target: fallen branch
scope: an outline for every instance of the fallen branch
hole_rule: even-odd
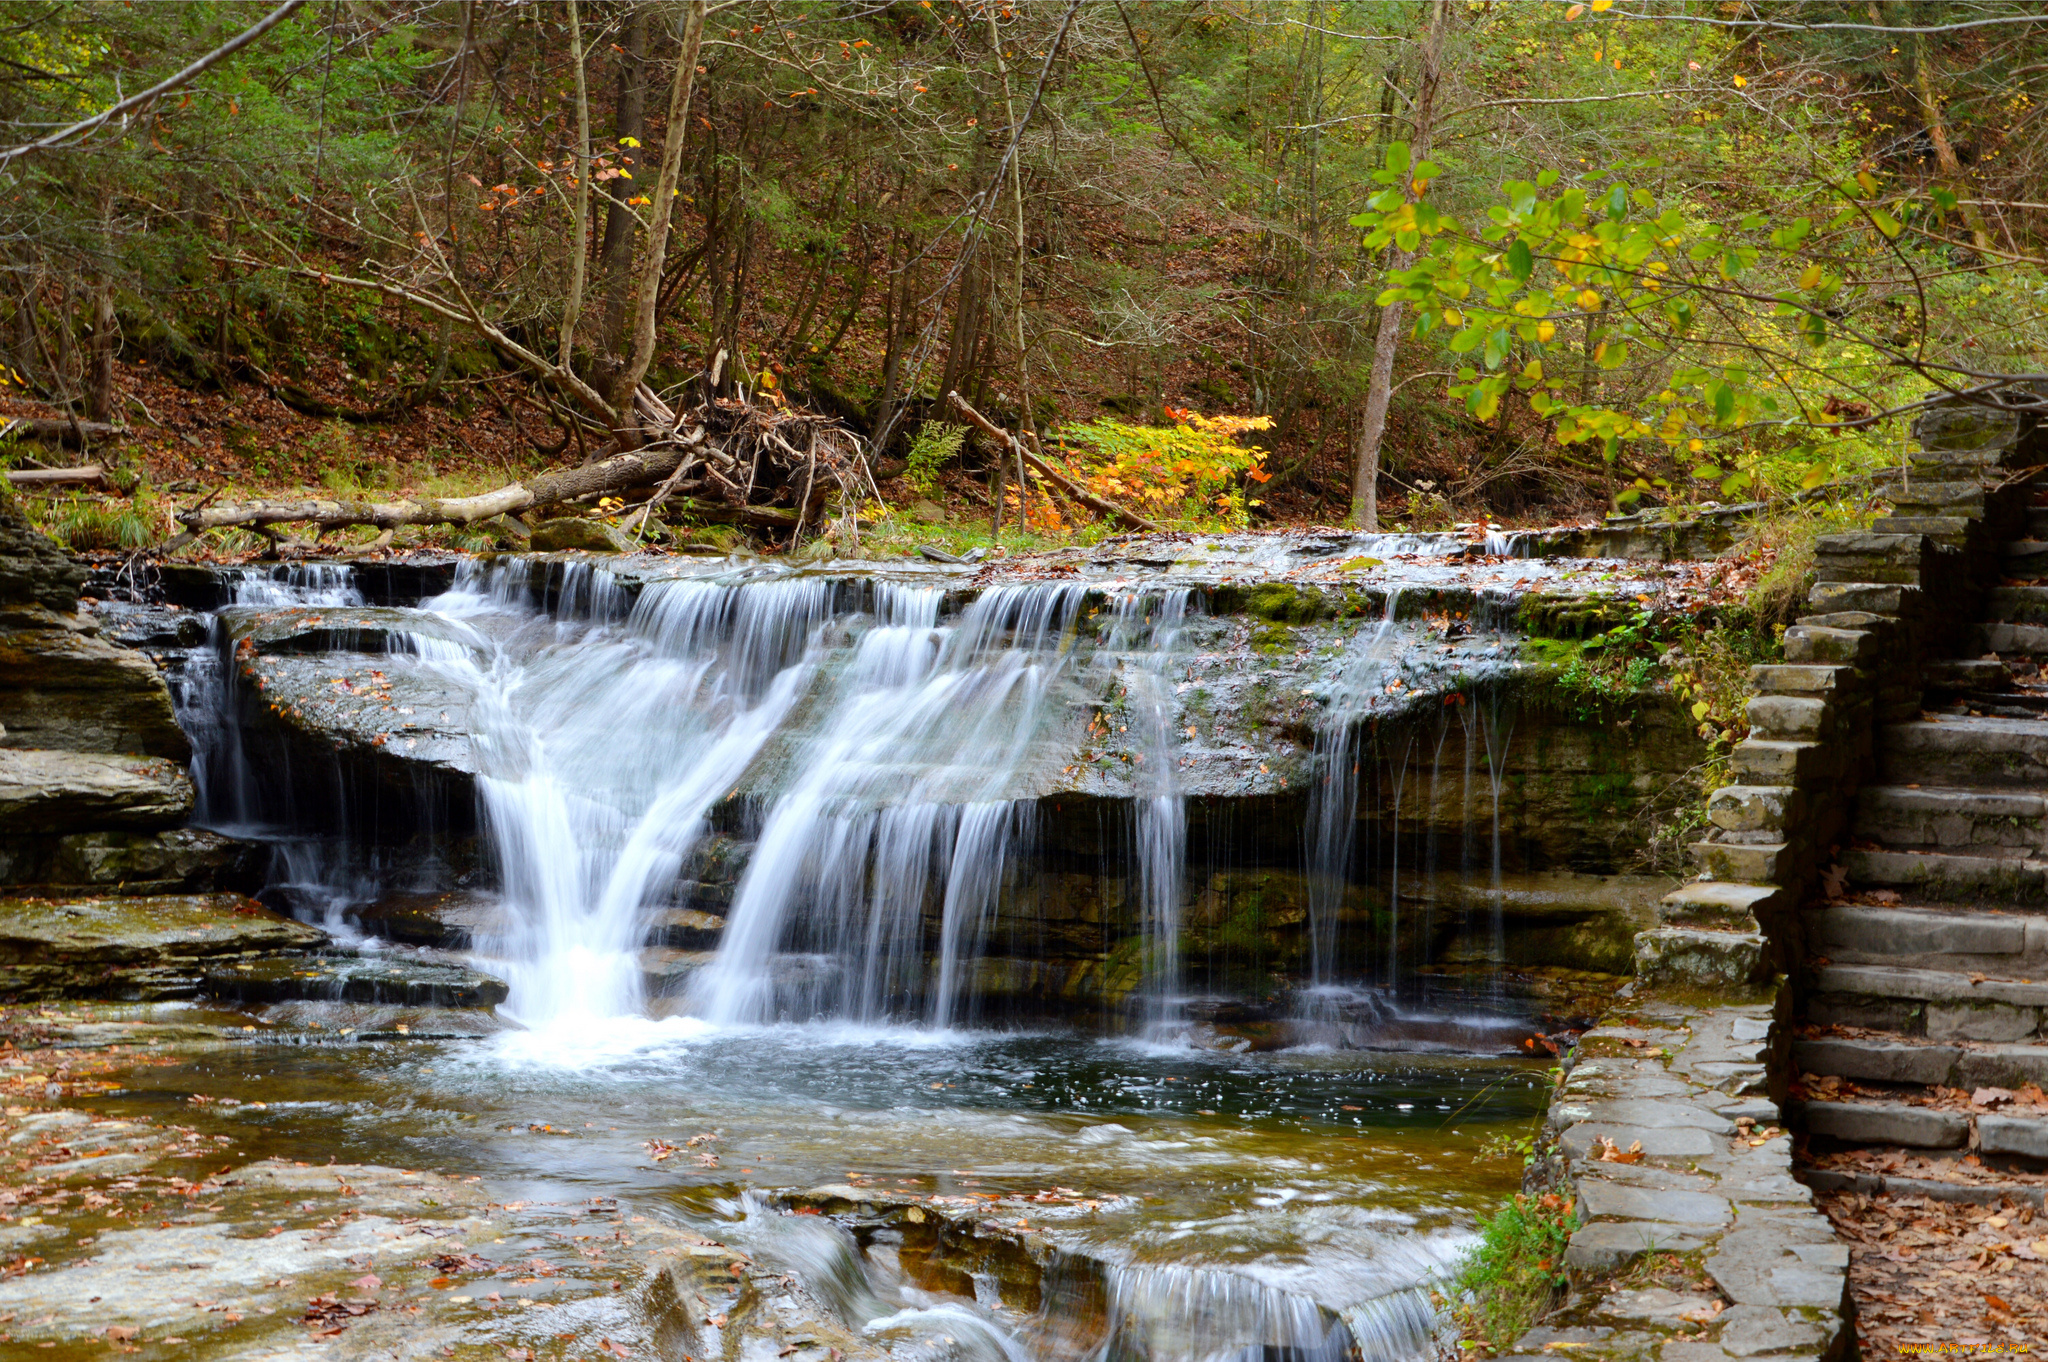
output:
[[[77,486],[111,487],[112,483],[103,467],[96,463],[69,468],[14,469],[7,472],[7,482],[16,487]]]
[[[617,491],[668,476],[702,448],[701,432],[696,440],[632,451],[586,466],[549,473],[474,496],[457,498],[426,498],[385,503],[315,499],[291,502],[256,501],[244,504],[202,508],[179,513],[175,518],[191,532],[227,527],[258,528],[273,524],[302,522],[329,529],[365,524],[388,530],[407,525],[466,524],[543,507],[587,495]]]
[[[1162,533],[1163,526],[1091,493],[1035,456],[1018,440],[980,414],[955,390],[946,395],[955,408],[972,424],[991,436],[1003,441],[1034,471],[1079,503],[1132,529]]]
[[[63,418],[17,417],[0,424],[0,440],[25,439],[79,448],[80,440],[93,441],[124,438],[131,433],[127,427],[100,422],[74,421]]]

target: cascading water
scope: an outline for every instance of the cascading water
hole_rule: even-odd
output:
[[[1356,633],[1347,647],[1336,686],[1323,709],[1316,736],[1319,777],[1311,791],[1307,817],[1308,881],[1311,970],[1303,997],[1313,1017],[1334,999],[1338,981],[1340,920],[1351,873],[1356,837],[1356,814],[1359,789],[1358,746],[1360,725],[1381,698],[1385,670],[1402,645],[1395,628],[1401,596],[1397,588],[1388,593],[1381,621]]]
[[[367,610],[346,569],[249,574],[215,627],[246,627],[259,611],[339,612],[328,627],[385,630],[391,666],[459,694],[495,925],[476,938],[477,963],[512,984],[508,1013],[530,1029],[476,1048],[474,1103],[533,1101],[503,1128],[555,1120],[559,1103],[641,1110],[617,1178],[642,1175],[648,1111],[665,1102],[661,1133],[749,1130],[756,1147],[703,1179],[782,1176],[802,1188],[890,1156],[907,1175],[1131,1189],[1126,1222],[1071,1221],[1064,1242],[1086,1257],[1094,1303],[1085,1355],[1153,1359],[1424,1357],[1431,1346],[1430,1286],[1464,1242],[1466,1187],[1367,1212],[1423,1155],[1398,1152],[1418,1094],[1354,1054],[1215,1055],[1190,998],[1181,944],[1207,891],[1184,883],[1190,844],[1217,825],[1189,823],[1211,749],[1182,743],[1196,720],[1196,659],[1242,647],[1242,625],[1205,615],[1195,592],[1057,582],[985,589],[965,601],[927,585],[839,579],[720,562],[689,576],[634,581],[578,561],[462,563],[452,588],[411,610]],[[1314,741],[1322,779],[1306,796],[1311,1018],[1336,1019],[1417,962],[1400,929],[1360,950],[1345,915],[1391,871],[1394,924],[1431,912],[1436,875],[1483,873],[1484,819],[1493,814],[1494,954],[1499,955],[1500,812],[1509,721],[1485,696],[1374,738],[1371,720],[1403,711],[1386,688],[1422,648],[1395,595],[1347,644]],[[1064,1357],[1053,1294],[1035,1319],[998,1309],[992,1284],[914,1285],[885,1250],[756,1198],[737,1208],[766,1261],[784,1260],[866,1336],[915,1350],[940,1345],[998,1362]],[[1154,1046],[966,1029],[990,1019],[991,971],[1032,948],[1017,926],[1053,872],[1108,885],[1092,900],[1104,972],[1140,960],[1129,1016]],[[181,715],[220,731],[199,746],[208,809],[223,823],[268,812],[232,719],[236,660],[224,632],[190,673]],[[376,895],[390,874],[374,849],[330,835],[280,842],[280,882],[338,905]],[[693,882],[713,849],[742,865],[714,956],[656,952],[680,992],[648,997],[649,942],[696,913]],[[1463,1102],[1441,1103],[1414,1132],[1418,1150],[1475,1138],[1439,1126],[1474,1121]],[[1442,1026],[1409,1049],[1498,1050],[1499,1028]],[[1402,828],[1460,799],[1472,831]],[[687,1025],[621,1026],[620,1019],[671,1009],[695,1014]],[[1329,1087],[1296,1109],[1274,1093],[1326,1079]],[[1091,713],[1122,731],[1120,742],[1080,732]],[[1464,1068],[1411,1081],[1464,1085]],[[1357,833],[1379,801],[1376,843]]]
[[[1132,833],[1137,865],[1137,894],[1145,975],[1141,989],[1148,1010],[1147,1029],[1154,1039],[1167,1039],[1180,1021],[1185,985],[1181,955],[1181,912],[1188,823],[1178,776],[1179,735],[1173,724],[1177,711],[1166,674],[1193,593],[1181,590],[1163,594],[1127,593],[1117,598],[1113,622],[1115,641],[1134,650],[1133,663],[1123,668],[1123,692],[1131,722],[1138,732],[1139,790],[1132,804]]]
[[[799,695],[810,666],[806,650],[828,614],[828,584],[802,580],[738,585],[687,580],[651,585],[620,621],[623,600],[606,574],[573,575],[561,586],[554,616],[531,615],[522,564],[482,574],[468,570],[453,589],[422,608],[471,632],[471,642],[418,641],[425,663],[471,691],[479,796],[502,892],[504,928],[479,945],[508,972],[514,1013],[531,1026],[637,1014],[644,1004],[639,958],[652,911],[666,899],[684,859],[705,833],[709,811],[760,752]]]
[[[1037,744],[1053,690],[1066,674],[1085,590],[1064,586],[999,588],[984,592],[949,629],[937,628],[937,592],[904,592],[898,617],[864,634],[822,703],[825,717],[789,760],[791,777],[768,811],[751,863],[739,885],[718,956],[691,986],[692,1007],[708,1021],[725,1024],[826,1015],[871,1022],[914,1017],[942,1029],[960,1020],[972,994],[965,977],[1003,887],[1005,861],[1028,822],[1036,766],[1048,760]],[[936,978],[925,976],[925,920],[931,897],[940,900]],[[808,952],[807,968],[790,969],[782,953],[790,943]]]

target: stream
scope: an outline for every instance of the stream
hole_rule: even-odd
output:
[[[1459,884],[1482,908],[1456,939],[1500,955],[1500,759],[1514,720],[1497,706],[1438,704],[1424,742],[1431,799],[1462,799],[1468,824],[1457,837],[1402,835],[1398,806],[1384,857],[1350,833],[1365,787],[1322,777],[1278,858],[1298,866],[1297,963],[1252,983],[1194,920],[1249,854],[1218,840],[1204,744],[1281,792],[1315,769],[1356,772],[1360,728],[1427,673],[1396,588],[1367,616],[1305,642],[1319,714],[1279,745],[1228,752],[1223,718],[1203,734],[1204,665],[1233,670],[1189,589],[1054,582],[949,594],[941,585],[701,568],[625,590],[605,572],[576,565],[545,579],[517,561],[462,564],[450,588],[405,606],[369,606],[344,568],[246,574],[174,682],[205,824],[272,847],[270,900],[381,959],[459,960],[509,984],[499,1028],[439,1039],[264,1040],[139,1073],[107,1109],[156,1118],[203,1091],[207,1120],[281,1159],[420,1167],[481,1178],[504,1199],[567,1204],[609,1198],[715,1236],[797,1276],[848,1325],[888,1345],[996,1358],[1400,1359],[1430,1355],[1438,1325],[1430,1294],[1473,1240],[1473,1222],[1520,1181],[1510,1146],[1542,1109],[1549,1075],[1531,1039],[1538,1009],[1487,976],[1429,976],[1434,884]],[[373,827],[351,782],[264,751],[256,707],[344,724],[384,723],[372,747],[446,756],[434,771],[473,790],[474,835],[383,801]],[[852,1222],[800,1212],[857,1198],[906,1198],[962,1213],[999,1196],[1040,1208],[1011,1225],[1044,1246],[1028,1285],[940,1269]],[[455,903],[465,931],[437,945],[389,941],[376,924],[395,898]],[[1509,657],[1476,611],[1430,652],[1470,687]],[[250,655],[279,623],[324,633],[342,670],[300,644]],[[1350,883],[1391,873],[1391,914],[1363,912]],[[311,1003],[292,1013],[339,1033],[351,1006]],[[1045,951],[1051,920],[1108,948]],[[1063,822],[1078,791],[1094,823]]]

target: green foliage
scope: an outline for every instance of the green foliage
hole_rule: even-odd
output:
[[[1577,1222],[1569,1195],[1519,1193],[1502,1204],[1496,1215],[1479,1218],[1480,1242],[1462,1260],[1449,1288],[1452,1318],[1460,1330],[1460,1347],[1504,1352],[1554,1306],[1568,1283],[1562,1256]]]
[[[1658,171],[1659,162],[1644,157],[1566,180],[1556,168],[1501,184],[1498,196],[1462,222],[1441,210],[1422,191],[1443,171],[1394,141],[1374,178],[1384,186],[1353,219],[1367,249],[1393,248],[1414,255],[1413,265],[1392,272],[1378,302],[1413,307],[1415,335],[1436,338],[1458,369],[1449,390],[1477,421],[1493,420],[1510,394],[1519,394],[1562,446],[1589,445],[1629,482],[1616,500],[1625,504],[1649,492],[1678,501],[1705,494],[1734,498],[1812,487],[1883,462],[1890,449],[1864,432],[1887,409],[1901,405],[1916,375],[1921,386],[1950,372],[1962,356],[1930,351],[1934,321],[1917,266],[1899,241],[1901,219],[1937,227],[1955,210],[1954,196],[1885,193],[1871,174],[1812,182],[1794,202],[1762,211],[1702,217],[1698,203],[1630,179]],[[1598,381],[1598,376],[1627,368],[1638,381]],[[1989,261],[1972,272],[1995,277],[2001,267]]]
[[[967,432],[964,426],[938,421],[926,421],[919,428],[908,449],[906,479],[920,494],[929,495],[938,490],[940,470],[959,456]]]

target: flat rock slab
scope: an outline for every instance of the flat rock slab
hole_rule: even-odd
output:
[[[370,956],[360,957],[305,956],[233,962],[225,961],[209,966],[204,975],[204,989],[215,997],[243,1002],[265,1003],[295,1000],[322,1000],[417,1007],[488,1008],[504,1001],[509,989],[503,981],[460,966]]]
[[[102,641],[76,618],[39,608],[0,610],[0,719],[10,744],[24,747],[110,753],[135,753],[184,760],[190,756],[190,744],[175,720],[168,689],[155,663],[146,654]]]
[[[150,831],[176,828],[190,816],[195,790],[181,766],[164,757],[0,748],[0,834],[12,836],[109,830]]]
[[[280,916],[237,894],[200,895],[61,899],[0,898],[0,996],[26,1000],[66,997],[103,997],[144,1000],[195,996],[206,967],[231,958],[313,949],[327,942],[325,932]]]

